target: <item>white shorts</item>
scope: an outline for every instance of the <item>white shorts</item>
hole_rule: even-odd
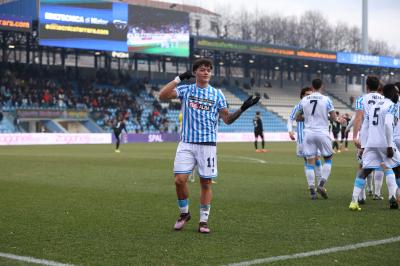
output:
[[[399,165],[400,165],[400,154],[397,148],[393,148],[394,150],[394,155],[392,158],[388,158],[387,155],[387,149],[385,148],[365,148],[362,157],[362,164],[364,169],[378,169],[381,165],[382,161],[384,163],[386,167],[390,168],[394,168]]]
[[[208,145],[195,144],[180,142],[177,148],[176,155],[174,163],[174,174],[190,174],[196,165],[198,166],[198,173],[201,178],[213,178],[217,177],[217,165],[216,146]]]
[[[297,143],[296,151],[296,155],[299,157],[303,158],[307,156],[304,155],[304,144],[302,143]],[[321,154],[319,150],[318,151],[317,156],[321,156]]]
[[[314,133],[306,132],[305,135],[303,145],[303,150],[304,156],[308,158],[309,159],[321,155],[324,157],[328,157],[332,156],[333,152],[332,147],[332,143],[331,138],[327,135],[323,133]]]

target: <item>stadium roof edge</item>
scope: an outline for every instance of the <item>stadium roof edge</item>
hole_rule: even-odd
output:
[[[201,7],[190,5],[174,3],[149,0],[122,0],[116,1],[118,0],[111,0],[114,2],[124,2],[131,5],[138,5],[157,8],[167,9],[171,9],[179,11],[181,11],[189,13],[197,13],[209,15],[220,16],[219,14],[210,11]]]
[[[261,45],[275,48],[280,49],[287,49],[302,50],[306,50],[311,52],[332,53],[336,53],[339,51],[321,49],[311,48],[307,48],[299,46],[285,45],[272,44],[268,44],[263,42],[259,42],[251,40],[245,40],[230,38],[222,38],[199,35],[192,34],[191,36],[195,39],[201,39],[216,40],[242,44]]]
[[[254,55],[261,55],[306,59],[311,60],[335,62],[341,64],[361,65],[391,68],[400,68],[400,58],[385,56],[379,56],[354,52],[344,52],[313,49],[281,45],[266,44],[261,42],[248,41],[233,39],[228,39],[193,35],[191,36],[194,40],[194,48],[217,50],[232,52],[243,53]]]

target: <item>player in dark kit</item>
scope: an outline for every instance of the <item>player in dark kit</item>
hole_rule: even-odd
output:
[[[268,151],[264,148],[265,146],[263,130],[263,126],[260,114],[259,110],[258,112],[257,110],[256,115],[253,119],[254,131],[255,136],[255,140],[254,144],[255,146],[256,152],[264,152]],[[262,138],[261,139],[262,149],[258,149],[258,137]]]
[[[341,130],[341,124],[339,122],[335,121],[331,121],[331,128],[333,135],[334,139],[332,143],[332,148],[334,153],[335,153],[335,149],[336,147],[336,152],[340,153],[341,151],[339,147],[338,140],[338,136]],[[339,112],[336,112],[336,114],[339,118]]]
[[[340,146],[340,150],[343,151],[343,141],[345,145],[344,148],[345,151],[348,151],[348,139],[349,131],[346,131],[347,127],[348,126],[351,119],[349,114],[347,113],[342,116],[342,120],[343,120],[341,124],[341,137]]]
[[[117,142],[116,143],[116,148],[115,152],[120,153],[119,147],[120,143],[120,136],[123,130],[126,132],[124,133],[128,133],[126,129],[126,124],[124,119],[120,119],[114,128],[113,127],[115,137],[116,137]]]

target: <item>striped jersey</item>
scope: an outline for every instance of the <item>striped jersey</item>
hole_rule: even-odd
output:
[[[392,116],[393,123],[398,117],[398,108],[397,104],[393,103],[390,99],[384,98],[385,99],[378,100],[369,110],[364,119],[367,123],[367,139],[365,147],[372,148],[384,148],[388,147],[386,138],[385,133],[385,120],[386,116]],[[393,139],[390,141],[393,142]]]
[[[360,139],[362,148],[363,147],[365,147],[367,139],[367,135],[368,133],[366,129],[367,127],[366,115],[367,115],[372,107],[379,101],[384,98],[382,95],[376,92],[371,92],[369,93],[359,97],[356,101],[355,111],[363,111],[364,113],[364,119],[362,123],[359,135],[360,135],[359,139]]]
[[[217,138],[217,128],[219,115],[219,111],[222,109],[227,108],[227,101],[221,90],[215,88],[209,85],[207,88],[200,88],[195,83],[193,84],[179,86],[176,88],[177,96],[182,101],[182,112],[183,116],[182,120],[181,141],[188,143],[197,143],[216,142]]]
[[[303,143],[304,135],[304,122],[302,121],[298,121],[297,124],[297,140],[296,140],[298,144],[302,144]],[[291,121],[295,121],[296,119],[296,115],[299,110],[300,105],[300,101],[299,103],[295,105],[290,114],[289,118]]]

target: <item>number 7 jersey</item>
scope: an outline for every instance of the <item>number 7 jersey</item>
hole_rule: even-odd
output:
[[[299,107],[299,111],[303,111],[304,121],[304,132],[320,133],[329,134],[329,119],[328,117],[330,112],[334,111],[334,107],[329,97],[325,96],[318,92],[315,92],[303,98],[300,102]]]

